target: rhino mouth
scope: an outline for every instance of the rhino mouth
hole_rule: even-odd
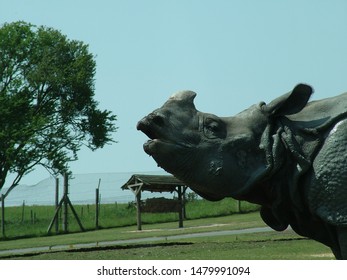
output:
[[[144,143],[143,147],[145,152],[151,156],[156,155],[162,153],[167,153],[172,152],[179,146],[183,146],[171,141],[167,140],[163,132],[159,129],[147,121],[141,120],[137,125],[137,130],[141,131],[150,138],[147,142]]]
[[[137,130],[141,131],[151,139],[150,141],[154,139],[158,139],[159,138],[159,134],[158,136],[156,132],[155,134],[155,130],[153,130],[150,126],[150,124],[143,121],[143,120],[139,122],[138,122],[137,126]]]

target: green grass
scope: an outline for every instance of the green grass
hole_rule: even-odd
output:
[[[143,227],[143,231],[137,231],[137,226],[131,226],[112,228],[93,231],[82,232],[49,236],[16,239],[12,240],[0,241],[0,250],[48,246],[62,245],[64,244],[71,245],[79,243],[87,243],[114,240],[122,240],[158,236],[170,236],[174,235],[192,233],[213,231],[216,230],[227,230],[265,226],[264,222],[261,219],[258,212],[253,212],[246,214],[238,214],[227,216],[190,220],[184,221],[184,228],[178,228],[177,222],[171,222],[156,224],[149,224]]]
[[[69,228],[72,233],[47,236],[46,232],[49,223],[53,217],[54,207],[40,206],[24,207],[24,217],[22,217],[22,207],[6,207],[6,231],[8,238],[0,242],[0,250],[46,246],[71,245],[72,249],[76,243],[93,243],[105,241],[122,240],[150,237],[158,237],[201,232],[250,228],[266,226],[259,216],[259,212],[250,212],[258,209],[256,205],[248,204],[242,204],[241,209],[244,214],[235,214],[237,210],[236,202],[231,199],[226,199],[219,202],[210,202],[203,200],[198,200],[188,203],[186,208],[187,218],[184,222],[184,228],[178,228],[178,213],[155,214],[144,213],[142,218],[144,222],[142,231],[136,231],[136,209],[126,204],[117,204],[101,205],[99,223],[103,229],[95,230],[95,205],[75,206],[84,226],[88,231],[80,232],[77,224],[71,215]],[[320,243],[300,237],[291,231],[281,232],[274,232],[184,239],[173,242],[151,242],[118,246],[96,247],[89,249],[71,250],[36,254],[14,257],[21,259],[98,259],[106,260],[127,259],[131,260],[144,259],[162,259],[166,260],[193,259],[209,259],[213,260],[226,259],[333,259],[330,249]]]
[[[17,257],[14,259],[59,260],[72,260],[76,259],[91,260],[186,260],[202,260],[206,259],[213,260],[277,260],[281,259],[285,260],[318,259],[332,259],[334,258],[329,248],[314,241],[298,237],[292,232],[279,233],[275,232],[269,233],[246,234],[233,236],[194,238],[187,240],[179,240],[174,242],[139,244],[135,245],[112,246],[108,247],[50,253],[37,254],[29,256]]]
[[[131,260],[144,259],[162,259],[166,260],[191,259],[209,259],[213,260],[232,259],[333,259],[330,249],[320,243],[300,237],[291,231],[279,232],[273,232],[234,235],[226,236],[204,237],[176,240],[172,242],[151,242],[118,246],[98,247],[90,249],[75,250],[35,254],[21,257],[17,256],[16,259],[96,259],[108,260],[127,259]],[[191,220],[185,222],[185,228],[178,230],[176,222],[147,225],[143,231],[137,231],[136,226],[132,226],[69,234],[4,241],[0,242],[0,250],[15,248],[20,248],[58,245],[63,244],[69,245],[110,240],[120,240],[159,236],[169,236],[190,233],[258,227],[265,226],[259,217],[259,213],[254,212],[246,214],[237,214],[229,216]]]
[[[47,229],[54,215],[55,210],[54,206],[26,206],[24,207],[5,207],[5,231],[6,239],[22,238],[26,237],[43,236],[47,235]],[[99,214],[99,228],[109,228],[129,226],[136,224],[136,208],[131,204],[101,204]],[[228,198],[218,202],[211,202],[204,200],[195,200],[186,204],[186,215],[188,220],[206,217],[215,217],[229,215],[237,212],[237,202],[232,199]],[[95,229],[95,215],[96,209],[95,205],[75,205],[74,207],[81,221],[83,226],[87,231]],[[178,213],[142,213],[142,221],[144,226],[158,223],[178,221]],[[80,228],[69,208],[69,225],[68,223],[69,232],[79,232]],[[244,212],[248,212],[257,210],[258,206],[244,202],[243,201],[240,209]],[[59,217],[60,225],[59,232],[62,233],[62,216],[60,212]],[[50,234],[55,234],[54,225]]]

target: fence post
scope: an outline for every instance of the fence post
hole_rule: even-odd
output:
[[[182,186],[178,186],[177,190],[179,203],[179,228],[183,228],[183,220],[184,214],[183,201]]]
[[[57,177],[55,181],[55,209],[57,212],[57,210],[59,206],[59,178]],[[59,231],[59,216],[57,216],[55,220],[55,232],[58,233]]]
[[[239,200],[237,200],[237,213],[241,213],[241,201]]]
[[[54,216],[49,226],[47,231],[49,233],[53,225],[55,219],[58,219],[59,213],[59,211],[63,205],[63,232],[66,233],[68,232],[68,206],[70,206],[72,213],[77,221],[79,225],[81,230],[84,231],[84,229],[78,216],[68,196],[68,175],[66,172],[64,175],[64,190],[63,197],[58,204],[57,208],[56,208]]]
[[[21,219],[21,223],[25,222],[24,221],[24,217],[25,207],[25,200],[23,200],[22,207]]]
[[[1,223],[2,237],[5,238],[5,196],[3,193],[1,196]]]
[[[63,205],[63,229],[64,233],[67,233],[68,231],[68,203],[67,199],[68,193],[68,175],[66,172],[64,175],[64,182]]]
[[[99,178],[98,187],[96,189],[96,202],[95,204],[96,208],[95,221],[95,225],[96,229],[99,229],[99,206],[100,202],[99,197],[100,199],[99,195],[99,191],[101,180],[101,178]]]
[[[96,208],[95,221],[95,225],[96,229],[99,229],[99,221],[98,223],[99,217],[99,188],[96,188],[96,202],[95,204]]]
[[[141,213],[141,187],[137,187],[136,190],[136,198],[137,214],[137,228],[139,231],[142,230],[142,226]]]

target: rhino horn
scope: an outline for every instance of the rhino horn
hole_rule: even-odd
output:
[[[170,97],[170,100],[183,101],[189,103],[193,103],[194,99],[195,98],[197,94],[196,93],[192,91],[187,91],[181,91],[174,94]]]

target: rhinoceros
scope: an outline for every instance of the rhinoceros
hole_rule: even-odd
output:
[[[293,90],[277,98],[269,103],[261,102],[231,117],[219,117],[215,115],[198,111],[194,105],[195,91],[182,91],[171,96],[165,104],[148,115],[138,122],[137,127],[151,139],[144,144],[144,151],[155,159],[158,165],[184,182],[199,195],[208,200],[216,201],[228,197],[247,201],[261,205],[260,214],[265,223],[275,230],[283,231],[290,225],[294,231],[300,235],[313,239],[329,246],[337,259],[347,259],[347,93],[331,98],[308,102],[313,91],[311,86],[304,84],[297,84]]]

